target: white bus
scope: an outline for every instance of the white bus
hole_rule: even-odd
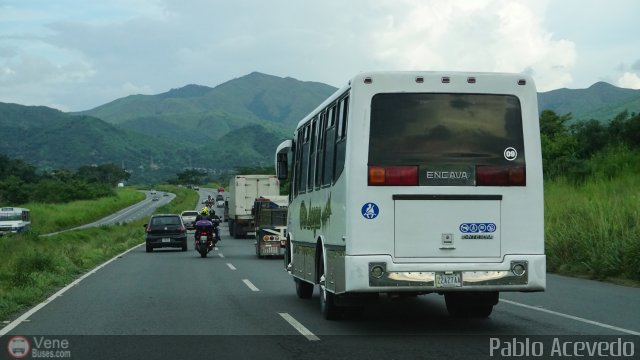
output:
[[[27,231],[31,228],[30,214],[29,210],[24,208],[10,207],[2,207],[0,210],[0,235],[8,233],[19,233]]]
[[[546,284],[546,259],[544,251],[542,163],[536,91],[533,79],[521,74],[440,72],[373,72],[358,75],[298,123],[293,139],[281,143],[276,152],[276,170],[281,180],[291,177],[291,185],[285,265],[295,281],[297,296],[311,299],[315,285],[319,283],[322,314],[328,319],[335,318],[345,306],[366,304],[383,292],[392,296],[437,293],[443,295],[450,316],[488,317],[497,303],[500,291],[544,291]]]

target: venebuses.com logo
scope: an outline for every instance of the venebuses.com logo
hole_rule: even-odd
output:
[[[14,336],[8,341],[7,346],[7,350],[10,356],[20,359],[21,358],[25,358],[29,353],[31,347],[29,341],[26,337],[20,336]]]
[[[68,339],[60,338],[49,338],[42,336],[34,336],[30,339],[24,336],[13,336],[8,341],[6,347],[7,352],[12,358],[21,359],[29,356],[32,358],[70,358],[71,356],[70,344]]]

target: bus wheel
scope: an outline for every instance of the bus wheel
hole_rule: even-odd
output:
[[[288,238],[287,241],[285,248],[284,261],[284,268],[285,270],[290,272],[291,274],[291,271],[289,267],[291,264],[291,258],[292,260],[291,252],[290,241]]]
[[[320,282],[320,300],[321,312],[324,318],[328,320],[334,320],[338,318],[340,314],[340,308],[336,305],[335,300],[335,295],[327,290],[325,285],[326,277],[325,279],[324,263],[322,263]]]
[[[299,298],[303,299],[307,299],[311,298],[313,293],[314,287],[314,285],[305,281],[301,280],[297,278],[293,278],[296,286],[296,293]]]
[[[493,307],[498,301],[498,292],[489,292],[487,293],[446,293],[445,298],[446,306],[450,316],[460,318],[487,318],[492,313]]]

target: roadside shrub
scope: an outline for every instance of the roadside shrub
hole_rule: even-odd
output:
[[[24,287],[33,284],[33,273],[55,271],[55,265],[51,254],[47,254],[31,250],[26,251],[28,252],[19,255],[15,260],[16,264],[12,278],[12,284],[17,287]]]

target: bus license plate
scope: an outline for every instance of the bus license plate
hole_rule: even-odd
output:
[[[435,282],[435,287],[438,288],[462,287],[462,277],[460,272],[456,272],[451,274],[441,273],[436,273]]]
[[[162,238],[162,242],[164,243],[168,243],[170,242],[170,238]]]

